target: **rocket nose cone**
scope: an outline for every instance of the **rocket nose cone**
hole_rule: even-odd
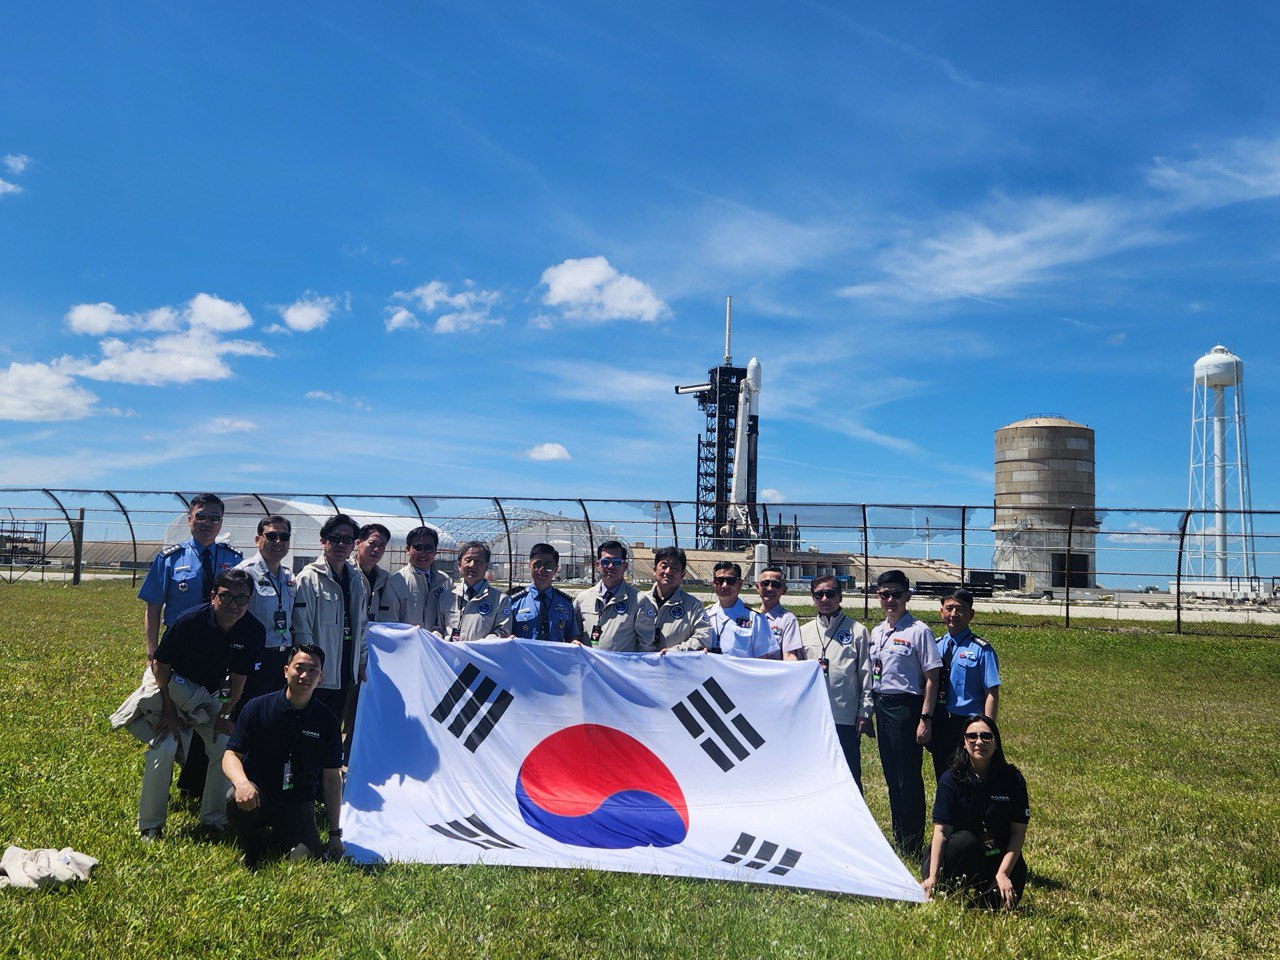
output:
[[[753,390],[757,391],[761,388],[762,381],[761,366],[758,358],[752,357],[747,366],[747,379]]]

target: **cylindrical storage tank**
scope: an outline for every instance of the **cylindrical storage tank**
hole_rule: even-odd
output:
[[[1194,367],[1194,376],[1196,384],[1212,388],[1227,388],[1243,383],[1243,364],[1239,357],[1233,354],[1224,345],[1217,345],[1208,353],[1197,360]]]
[[[995,431],[995,516],[992,529],[996,534],[994,565],[997,570],[1025,574],[1029,589],[1040,590],[1070,586],[1086,587],[1094,584],[1097,519],[1095,513],[1095,434],[1091,428],[1058,416],[1035,416],[1016,422]],[[1071,508],[1076,508],[1073,522]]]

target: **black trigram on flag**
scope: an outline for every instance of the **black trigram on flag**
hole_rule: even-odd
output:
[[[733,702],[714,678],[709,678],[682,701],[675,704],[672,710],[686,730],[721,769],[727,772],[765,743],[764,739],[737,709]]]
[[[430,824],[431,829],[448,838],[472,844],[484,849],[521,849],[520,845],[506,839],[491,828],[476,814],[465,817],[465,822],[458,820],[449,821],[445,824]]]
[[[462,740],[465,747],[473,753],[490,733],[514,699],[510,692],[498,688],[495,681],[483,675],[474,664],[468,664],[430,715],[432,719],[442,724],[461,706],[447,725],[448,732]],[[489,702],[496,690],[497,696]],[[478,678],[479,684],[472,688]],[[479,720],[472,725],[479,714]]]
[[[731,852],[722,858],[723,862],[742,865],[747,868],[758,870],[768,866],[767,872],[781,876],[787,874],[797,863],[801,856],[801,852],[787,847],[778,858],[779,844],[767,841],[760,841],[758,847],[752,855],[752,848],[756,843],[756,838],[746,833],[741,833]]]

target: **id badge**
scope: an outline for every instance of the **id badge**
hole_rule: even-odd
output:
[[[294,779],[291,760],[286,760],[283,766],[282,785],[282,790],[287,791],[293,789],[294,785]]]
[[[277,610],[274,615],[274,628],[277,633],[282,634],[287,630],[287,618],[284,610]]]
[[[344,625],[343,632],[343,637],[344,643],[351,639],[351,630],[349,625]]]
[[[829,659],[826,657],[822,657],[817,660],[821,668],[824,676],[829,675]]]

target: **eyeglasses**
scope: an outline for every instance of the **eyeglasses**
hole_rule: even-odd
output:
[[[975,742],[979,741],[986,742],[990,742],[994,740],[994,734],[989,731],[981,731],[979,732],[966,732],[963,738],[968,742]]]
[[[262,535],[268,542],[278,542],[289,543],[291,539],[291,534],[287,532],[282,532],[264,531]]]
[[[891,600],[896,600],[900,599],[905,595],[905,591],[901,590],[896,590],[892,591],[888,590],[883,590],[878,592],[879,599]]]
[[[558,565],[554,563],[541,561],[533,561],[531,564],[532,569],[536,571],[547,572],[554,572],[557,568]]]
[[[740,581],[740,577],[714,577],[713,581],[716,586],[730,586],[738,584]]]
[[[355,543],[355,537],[347,535],[334,535],[326,538],[326,542],[334,545],[341,546],[349,545]]]
[[[622,568],[627,562],[624,558],[604,557],[600,557],[597,562],[603,568]]]
[[[425,543],[416,543],[409,546],[409,550],[422,553],[429,553],[434,552],[438,549],[437,545]]]
[[[195,515],[195,520],[204,523],[221,523],[223,519],[223,515],[203,512],[197,512]]]
[[[780,580],[764,580],[758,582],[758,586],[762,589],[766,588],[773,589],[784,589],[784,582]]]
[[[829,588],[827,589],[820,589],[812,591],[812,596],[816,599],[835,599],[841,597],[841,591]]]
[[[247,594],[232,594],[227,591],[217,591],[216,596],[222,603],[231,604],[242,607],[247,606],[252,598]]]

